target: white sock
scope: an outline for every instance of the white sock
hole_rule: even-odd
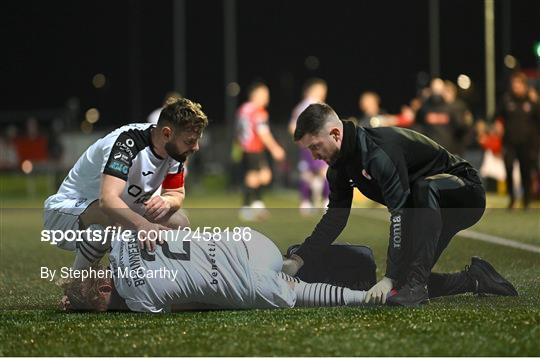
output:
[[[94,241],[89,239],[86,235],[82,235],[83,239],[82,241],[78,241],[77,243],[75,260],[73,264],[73,269],[85,269],[100,261],[103,256],[109,251],[111,244],[111,238],[109,237],[104,238],[104,240],[100,241]],[[92,231],[101,230],[102,232],[102,236],[105,236],[104,233],[103,227],[99,225],[92,225],[89,227]]]
[[[321,177],[317,176],[313,177],[310,184],[310,188],[312,193],[312,201],[315,207],[320,207],[322,204],[322,190],[323,192],[325,178],[321,178]]]

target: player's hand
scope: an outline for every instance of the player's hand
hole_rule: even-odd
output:
[[[70,309],[70,302],[68,297],[66,296],[68,295],[64,295],[60,301],[58,305],[59,309],[63,311],[66,311]]]
[[[279,161],[283,161],[285,158],[285,152],[280,146],[276,146],[271,153],[274,160]]]
[[[383,278],[368,291],[365,296],[365,303],[384,304],[386,300],[388,293],[392,290],[393,286],[393,280],[384,276]]]
[[[296,274],[303,265],[304,264],[303,259],[299,256],[294,254],[289,258],[285,259],[283,262],[282,271],[286,274],[291,276],[295,276]]]
[[[146,211],[145,212],[144,217],[153,222],[159,221],[161,219],[168,213],[171,208],[170,203],[161,196],[158,195],[151,198],[144,203]]]
[[[157,223],[152,223],[147,221],[141,225],[137,226],[137,233],[139,244],[139,249],[146,249],[147,252],[153,252],[158,244],[162,244],[163,240],[161,238],[160,231],[166,231],[171,229]]]

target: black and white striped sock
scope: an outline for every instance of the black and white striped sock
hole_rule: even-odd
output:
[[[293,282],[297,283],[301,282],[299,278],[295,277],[289,275],[284,273],[285,272],[279,272],[278,275],[283,279],[288,282]]]
[[[279,275],[286,281],[295,283],[296,307],[320,307],[343,306],[358,306],[364,304],[365,291],[358,291],[323,283],[306,283],[295,277],[290,276],[280,272]]]

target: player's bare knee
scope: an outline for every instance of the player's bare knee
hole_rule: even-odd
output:
[[[260,185],[268,185],[271,181],[272,177],[272,173],[270,169],[269,168],[265,168],[261,170],[259,174]]]
[[[251,171],[253,172],[248,172],[245,178],[245,183],[247,187],[251,188],[255,188],[261,185],[257,172]]]

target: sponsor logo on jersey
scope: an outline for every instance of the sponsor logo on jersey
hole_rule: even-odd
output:
[[[109,167],[110,169],[118,172],[124,174],[128,174],[129,169],[127,165],[122,163],[115,160],[113,160],[109,165]]]
[[[75,203],[75,207],[79,207],[87,201],[87,198],[81,198]]]
[[[146,171],[148,172],[142,172],[142,175],[146,177],[147,176],[155,173],[151,171]]]
[[[119,141],[114,144],[121,149],[121,150],[125,152],[131,157],[133,157],[133,152],[129,146],[125,143]]]

